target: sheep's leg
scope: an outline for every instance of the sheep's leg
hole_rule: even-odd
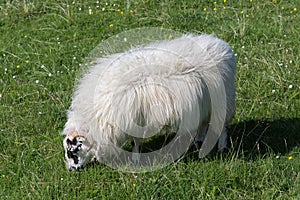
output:
[[[208,124],[204,124],[206,125],[203,125],[198,129],[197,134],[195,140],[195,144],[198,150],[199,149],[200,149],[202,144],[205,139],[207,132],[208,128]],[[227,148],[227,137],[228,139],[227,129],[225,125],[224,126],[222,132],[219,138],[218,139],[218,151],[221,151]]]
[[[136,138],[133,138],[133,142],[134,142],[132,153],[133,151],[132,155],[132,159],[134,163],[139,163],[140,157],[139,149],[140,143],[140,139]]]
[[[222,150],[227,148],[227,139],[228,135],[227,134],[227,130],[226,126],[224,126],[221,134],[218,141],[218,151],[222,151]]]
[[[195,145],[197,149],[200,149],[203,142],[206,136],[207,131],[208,127],[208,124],[204,123],[206,124],[201,125],[201,126],[197,131],[197,132],[195,140]]]

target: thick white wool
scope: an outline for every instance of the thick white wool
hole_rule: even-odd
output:
[[[79,82],[73,97],[71,106],[68,112],[68,119],[63,133],[67,135],[74,130],[88,138],[93,143],[98,159],[109,149],[104,149],[106,144],[111,143],[118,145],[123,144],[129,135],[142,137],[153,132],[157,132],[165,125],[170,125],[175,131],[183,120],[183,115],[194,119],[185,119],[185,122],[190,122],[183,125],[191,133],[196,132],[200,127],[209,122],[211,111],[211,96],[217,97],[219,94],[210,95],[208,86],[218,93],[220,84],[224,84],[225,88],[227,104],[226,117],[226,123],[230,123],[235,111],[235,91],[234,80],[236,63],[234,53],[227,43],[210,35],[202,35],[198,36],[188,35],[177,39],[155,43],[147,46],[134,49],[125,53],[112,55],[106,58],[97,59],[95,63]],[[147,127],[146,131],[141,127]]]

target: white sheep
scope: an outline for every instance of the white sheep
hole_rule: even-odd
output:
[[[203,142],[208,127],[221,126],[222,133],[219,139],[218,148],[220,150],[226,147],[227,140],[226,125],[230,123],[235,113],[235,91],[234,80],[236,64],[234,53],[227,43],[211,35],[186,35],[176,39],[158,42],[142,47],[135,48],[123,53],[111,55],[105,58],[100,58],[95,61],[95,65],[91,66],[87,73],[80,79],[73,96],[72,103],[68,112],[68,119],[62,134],[66,135],[63,142],[65,153],[66,165],[69,170],[76,170],[82,167],[94,157],[101,162],[114,153],[115,147],[120,147],[129,139],[133,139],[134,143],[133,152],[133,161],[139,161],[139,145],[143,140],[158,132],[166,125],[176,132],[180,130],[195,137],[197,142]],[[215,120],[212,124],[211,120],[213,113]]]

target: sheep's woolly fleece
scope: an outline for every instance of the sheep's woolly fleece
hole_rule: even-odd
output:
[[[150,44],[144,47],[138,47],[124,53],[116,54],[95,60],[95,63],[79,81],[74,93],[71,106],[68,112],[68,119],[63,132],[66,136],[64,143],[66,154],[66,162],[71,162],[79,168],[88,161],[87,155],[93,154],[100,162],[111,150],[110,145],[121,146],[128,139],[133,138],[138,147],[141,138],[151,137],[153,133],[157,133],[166,125],[170,126],[175,132],[180,127],[193,134],[198,132],[197,140],[203,140],[203,136],[209,122],[212,113],[211,104],[211,97],[219,99],[226,95],[226,108],[225,113],[226,119],[222,121],[222,116],[217,116],[223,128],[230,122],[235,112],[235,91],[234,80],[236,64],[234,53],[227,43],[210,35],[203,35],[198,36],[188,35],[179,38]],[[70,160],[72,156],[68,155],[67,151],[70,151],[70,144],[65,144],[68,137],[74,138],[74,134],[84,137],[90,146],[84,149],[93,153],[81,153],[82,164],[77,159],[77,164]],[[224,148],[226,141],[226,132],[225,136],[218,148]],[[79,145],[77,151],[81,150],[81,145]],[[226,88],[224,92],[219,90]],[[217,106],[222,109],[221,104]]]

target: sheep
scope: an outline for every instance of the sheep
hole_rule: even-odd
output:
[[[137,163],[140,158],[139,148],[144,139],[152,136],[166,126],[171,127],[171,130],[190,137],[185,145],[194,139],[197,145],[203,142],[202,147],[206,145],[206,152],[202,151],[202,157],[206,155],[215,144],[214,140],[219,140],[218,145],[219,150],[226,148],[227,140],[226,126],[230,123],[235,113],[235,89],[234,80],[236,68],[236,60],[232,49],[226,42],[211,35],[194,35],[190,34],[170,40],[155,42],[145,46],[137,47],[123,53],[114,54],[103,58],[98,58],[79,81],[74,92],[71,105],[67,114],[67,121],[62,133],[65,137],[63,144],[65,151],[65,160],[67,169],[75,171],[83,167],[93,158],[101,162],[113,154],[117,154],[116,147],[120,148],[129,138],[134,141],[132,160]],[[211,135],[219,130],[214,139]],[[174,146],[182,144],[178,141]]]

